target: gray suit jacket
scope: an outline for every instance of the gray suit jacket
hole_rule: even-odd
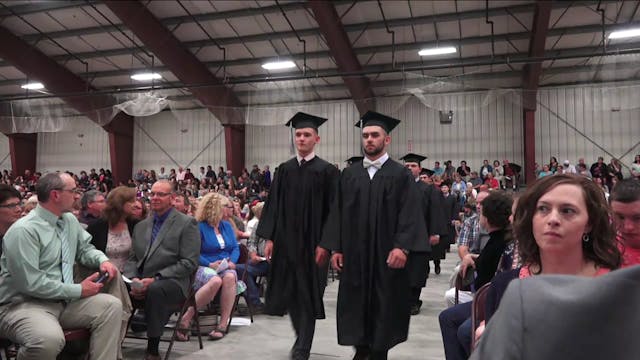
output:
[[[640,266],[629,268],[615,271],[595,279],[561,276],[544,276],[512,281],[507,290],[496,313],[491,319],[477,349],[471,356],[471,360],[543,359],[548,360],[599,360],[640,359],[640,341],[634,338],[640,333]]]
[[[191,276],[197,268],[199,259],[201,243],[199,230],[195,219],[172,209],[156,237],[154,242],[150,247],[150,242],[153,223],[152,216],[140,222],[135,226],[132,238],[132,251],[129,260],[125,266],[125,275],[130,278],[136,277],[149,278],[157,275],[175,282],[180,286],[184,296],[188,295]]]

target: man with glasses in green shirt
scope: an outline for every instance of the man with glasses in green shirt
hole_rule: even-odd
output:
[[[118,337],[112,335],[119,332],[122,319],[122,305],[119,299],[107,294],[99,294],[103,284],[95,282],[99,275],[98,271],[78,284],[73,283],[73,264],[77,262],[89,268],[93,268],[109,274],[109,280],[117,275],[117,268],[107,260],[107,256],[90,244],[91,236],[85,231],[71,212],[74,203],[79,197],[75,182],[68,174],[54,174],[43,176],[36,184],[39,205],[25,217],[16,221],[4,236],[3,253],[0,259],[0,336],[19,344],[18,359],[55,359],[65,344],[62,328],[86,328],[91,331],[90,358],[96,360],[115,360],[119,343]]]

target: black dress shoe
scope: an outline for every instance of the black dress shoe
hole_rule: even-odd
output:
[[[439,275],[441,272],[441,268],[439,263],[436,263],[435,266],[435,274]]]
[[[353,360],[368,360],[371,352],[369,348],[365,346],[356,346],[356,352],[353,358]]]

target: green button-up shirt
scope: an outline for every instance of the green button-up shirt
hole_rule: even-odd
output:
[[[39,205],[33,211],[13,224],[6,233],[3,240],[3,251],[0,260],[0,304],[11,302],[21,302],[33,298],[51,300],[73,300],[81,297],[81,284],[64,284],[62,279],[61,260],[61,240],[55,230],[58,217]],[[65,212],[61,217],[64,221],[64,231],[69,243],[70,251],[70,258],[65,261],[77,262],[89,268],[98,268],[101,263],[108,260],[107,256],[102,252],[98,250],[90,243],[91,235],[84,230],[73,214]]]

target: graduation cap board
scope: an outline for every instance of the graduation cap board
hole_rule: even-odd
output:
[[[428,158],[427,157],[420,155],[412,153],[409,153],[399,159],[402,160],[406,163],[408,162],[417,163],[419,166],[421,162],[422,161]]]
[[[325,122],[327,121],[327,119],[301,112],[297,112],[285,125],[295,129],[308,128],[312,128],[316,130]]]
[[[425,174],[430,177],[431,176],[434,174],[434,171],[430,169],[424,168],[422,168],[420,173],[421,175]]]
[[[400,123],[400,120],[390,117],[373,111],[369,111],[364,114],[359,122],[354,126],[363,128],[367,126],[372,126],[374,125],[382,127],[388,134]]]

